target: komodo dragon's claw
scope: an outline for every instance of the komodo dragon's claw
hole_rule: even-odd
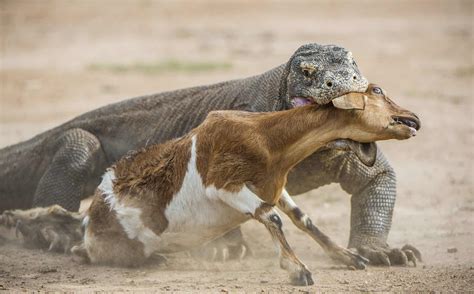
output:
[[[360,246],[357,250],[360,254],[369,259],[371,265],[385,266],[398,265],[404,266],[408,266],[411,261],[416,268],[418,260],[421,263],[422,257],[420,251],[412,245],[406,245],[401,248],[390,248],[388,245],[382,246],[369,245],[371,246]]]
[[[20,221],[19,219],[16,223],[15,228],[15,234],[16,238],[19,238],[20,233],[21,233],[20,229],[22,225],[21,219]]]
[[[417,260],[421,262],[422,262],[422,257],[421,253],[418,249],[413,246],[409,244],[407,244],[403,246],[401,250],[407,251],[405,250],[411,250],[414,254]]]
[[[240,229],[236,229],[227,233],[223,236],[213,241],[195,249],[190,252],[192,256],[199,258],[208,260],[213,262],[217,261],[224,262],[228,260],[238,260],[240,261],[247,257],[252,256],[253,254],[244,238],[243,237]]]

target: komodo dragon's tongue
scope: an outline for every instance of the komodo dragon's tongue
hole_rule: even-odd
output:
[[[314,104],[314,101],[312,99],[304,97],[295,97],[291,99],[293,100],[292,101],[293,107],[299,107],[307,105]]]

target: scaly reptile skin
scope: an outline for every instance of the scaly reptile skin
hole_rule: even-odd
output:
[[[396,182],[395,173],[382,153],[378,150],[376,162],[373,167],[364,166],[353,153],[343,152],[332,150],[326,150],[314,154],[308,159],[303,162],[289,174],[287,189],[289,193],[297,195],[318,187],[332,183],[339,183],[346,192],[352,195],[351,202],[351,230],[349,244],[349,248],[358,248],[364,245],[386,246],[385,241],[387,239],[391,224],[392,215],[396,197]],[[323,167],[324,172],[318,173],[308,173],[314,165]]]
[[[360,73],[350,53],[343,48],[331,45],[308,44],[299,48],[287,63],[254,77],[206,86],[184,89],[131,99],[89,112],[29,140],[0,150],[0,212],[9,209],[27,208],[57,204],[69,210],[77,211],[82,199],[92,194],[106,168],[129,151],[181,136],[202,122],[209,111],[223,109],[235,109],[253,111],[275,111],[291,107],[291,97],[311,97],[321,104],[350,91],[365,91],[368,82]],[[291,194],[299,194],[333,182],[340,183],[343,189],[352,194],[352,206],[350,247],[367,250],[367,258],[378,259],[377,254],[387,250],[386,240],[390,227],[396,194],[394,171],[380,152],[374,167],[366,167],[350,152],[325,151],[316,153],[296,167],[289,177],[287,189]],[[301,70],[303,65],[312,70],[308,73]]]

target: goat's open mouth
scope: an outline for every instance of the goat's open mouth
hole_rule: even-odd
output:
[[[310,97],[305,97],[297,96],[290,98],[290,100],[291,104],[294,108],[309,105],[316,104],[314,98]]]
[[[418,118],[414,117],[406,117],[398,116],[394,116],[392,117],[393,121],[392,124],[395,125],[403,125],[409,128],[412,135],[413,136],[415,136],[417,132],[420,128],[420,122]]]

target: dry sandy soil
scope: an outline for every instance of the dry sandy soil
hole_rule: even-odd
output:
[[[424,262],[415,267],[371,267],[362,271],[351,271],[333,264],[310,238],[300,232],[286,219],[285,228],[290,243],[312,271],[316,282],[315,286],[298,288],[288,285],[286,273],[280,269],[269,238],[264,229],[254,223],[244,225],[244,233],[255,253],[255,258],[239,262],[213,263],[190,259],[185,254],[170,256],[167,265],[151,264],[139,269],[124,269],[79,265],[73,262],[70,256],[23,249],[20,240],[13,238],[0,247],[0,290],[93,290],[241,292],[356,291],[474,291],[474,267],[473,110],[473,1],[416,1],[282,2],[274,3],[247,1],[204,2],[110,1],[0,1],[1,43],[0,147],[18,142],[94,108],[135,96],[258,74],[284,62],[299,45],[310,42],[341,44],[350,49],[366,77],[384,87],[399,104],[418,113],[423,121],[418,137],[405,142],[385,142],[380,144],[398,173],[398,197],[389,244],[399,246],[409,243],[418,247],[424,255]],[[343,245],[348,241],[349,197],[333,184],[295,199],[322,228]],[[448,254],[448,248],[456,248],[457,252]]]

